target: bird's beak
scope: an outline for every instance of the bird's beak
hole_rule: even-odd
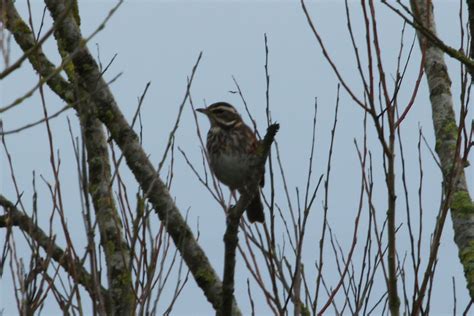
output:
[[[196,111],[207,115],[208,111],[207,112],[207,108],[199,108],[197,109],[196,110]]]

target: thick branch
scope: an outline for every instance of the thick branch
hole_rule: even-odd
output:
[[[33,67],[43,78],[52,77],[46,82],[53,91],[67,103],[72,103],[74,100],[74,92],[67,81],[59,74],[52,75],[55,70],[55,66],[48,59],[43,52],[40,45],[35,48],[36,44],[35,39],[32,32],[28,26],[18,13],[12,2],[13,1],[2,1],[0,3],[0,18],[7,28],[12,34],[15,40],[25,54],[28,52],[27,57]]]
[[[132,315],[134,310],[134,296],[131,285],[130,250],[124,237],[122,224],[119,213],[116,207],[110,184],[112,180],[110,162],[106,137],[102,124],[96,117],[94,104],[88,95],[88,91],[84,91],[74,67],[66,67],[66,73],[75,90],[76,99],[80,100],[75,107],[78,113],[83,139],[87,150],[88,184],[88,192],[91,196],[100,234],[100,242],[104,250],[109,288],[108,313],[116,315]],[[61,41],[57,40],[59,52],[63,58],[67,58],[68,53],[63,46]],[[78,7],[76,10],[68,15],[78,21]],[[56,28],[62,23],[55,23]],[[54,35],[58,38],[58,31]]]
[[[77,105],[85,146],[86,144],[89,180],[88,187],[92,200],[101,237],[100,241],[104,251],[106,264],[110,298],[109,302],[111,305],[106,308],[115,315],[132,315],[134,310],[134,297],[131,284],[130,257],[130,250],[124,238],[121,220],[115,204],[111,188],[111,169],[105,134],[101,123],[92,112],[94,107],[92,103],[84,102]]]
[[[440,159],[445,184],[446,194],[451,197],[450,207],[456,243],[459,249],[459,256],[464,269],[467,285],[471,298],[474,300],[474,205],[468,191],[463,166],[459,161],[458,144],[458,137],[459,133],[453,108],[453,101],[450,88],[451,82],[444,59],[442,50],[431,41],[427,40],[422,33],[418,32],[420,46],[426,50],[425,61],[425,70],[429,87],[433,121],[436,139],[436,151]],[[432,33],[436,36],[436,26],[434,20],[432,2],[424,0],[412,0],[411,5],[414,16]]]

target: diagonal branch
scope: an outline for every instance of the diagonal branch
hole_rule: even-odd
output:
[[[41,46],[37,46],[35,38],[32,32],[28,26],[23,20],[14,6],[12,1],[1,1],[0,2],[1,21],[12,34],[15,40],[27,57],[29,61],[42,78],[49,78],[45,81],[51,89],[61,98],[68,103],[74,102],[74,92],[67,81],[56,71],[56,67],[54,65],[46,56],[42,51]]]
[[[383,3],[398,15],[408,24],[412,26],[417,32],[421,36],[426,39],[434,46],[441,51],[445,53],[449,56],[457,60],[468,67],[471,72],[474,68],[474,60],[463,52],[448,45],[442,40],[437,36],[436,29],[426,24],[426,22],[420,19],[418,10],[412,6],[412,15],[413,21],[394,6],[386,0],[382,0],[382,4]],[[406,10],[409,9],[398,0],[397,2]],[[425,6],[432,1],[430,0],[425,0]],[[467,0],[468,2],[472,0]]]
[[[30,217],[16,208],[14,204],[3,196],[0,194],[0,204],[8,214],[0,216],[0,227],[7,227],[16,226],[38,243],[50,257],[58,263],[68,274],[72,278],[78,283],[82,285],[89,293],[92,299],[93,299],[98,297],[96,292],[97,286],[94,282],[94,278],[90,274],[83,266],[81,262],[77,260],[73,261],[70,260],[70,256],[54,242],[54,238],[49,237],[40,227],[38,227]],[[100,285],[100,289],[103,297],[107,297],[107,290]]]

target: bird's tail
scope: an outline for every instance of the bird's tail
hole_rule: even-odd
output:
[[[260,193],[258,192],[254,197],[253,199],[247,208],[247,211],[246,211],[248,219],[251,223],[258,222],[263,223],[265,219],[265,218],[262,201],[261,200]]]

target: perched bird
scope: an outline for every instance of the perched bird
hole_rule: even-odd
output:
[[[261,177],[259,185],[262,187],[264,183],[263,171],[260,176],[255,172],[257,157],[258,142],[254,133],[243,121],[240,115],[233,106],[228,103],[222,102],[217,102],[206,108],[197,109],[197,111],[205,114],[209,119],[211,125],[207,135],[207,143],[206,145],[211,169],[219,181],[228,186],[232,190],[238,190],[242,195],[251,177],[256,175]],[[252,201],[248,206],[246,211],[248,219],[251,223],[258,222],[264,222],[265,217],[260,196],[260,192],[256,192]]]

